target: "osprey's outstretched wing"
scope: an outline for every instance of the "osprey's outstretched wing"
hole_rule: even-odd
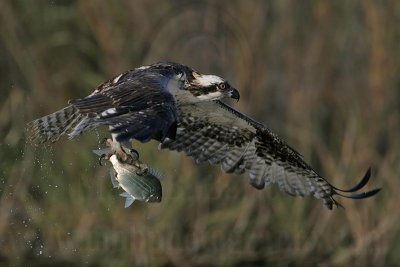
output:
[[[38,119],[29,123],[27,128],[32,143],[40,143],[48,141],[57,141],[62,135],[67,134],[72,138],[91,128],[101,125],[106,125],[110,127],[110,132],[116,135],[116,140],[121,142],[133,139],[145,142],[151,139],[163,140],[165,136],[175,137],[176,115],[175,99],[169,91],[169,77],[155,72],[147,72],[137,69],[120,75],[102,84],[90,95],[84,98],[70,101],[68,107],[49,115]]]
[[[183,105],[179,107],[177,132],[175,140],[167,139],[159,146],[173,150],[182,151],[191,156],[198,162],[208,161],[212,164],[220,164],[223,170],[228,173],[243,174],[247,169],[250,184],[259,189],[276,182],[281,190],[293,196],[302,196],[311,194],[322,200],[329,209],[334,205],[340,205],[332,196],[339,195],[349,198],[357,199],[369,197],[377,193],[379,188],[368,192],[346,195],[342,193],[352,193],[359,190],[368,182],[370,175],[369,169],[364,178],[355,186],[347,190],[342,190],[333,186],[320,176],[303,160],[301,155],[289,146],[276,135],[263,125],[245,116],[219,100],[214,102],[202,102],[191,105]]]

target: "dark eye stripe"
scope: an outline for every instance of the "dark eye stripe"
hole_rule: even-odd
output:
[[[194,95],[196,96],[203,95],[211,93],[216,92],[218,91],[217,86],[213,85],[214,86],[202,87],[193,87],[186,89],[189,91]]]

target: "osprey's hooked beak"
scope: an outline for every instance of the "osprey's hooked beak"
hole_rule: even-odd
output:
[[[240,95],[237,89],[233,88],[231,88],[228,92],[228,96],[231,98],[236,100],[239,101],[240,97]]]

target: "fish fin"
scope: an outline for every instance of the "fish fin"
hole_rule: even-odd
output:
[[[163,179],[163,175],[162,172],[159,171],[150,167],[149,166],[147,172],[151,175],[155,177],[159,180],[161,181]]]
[[[111,181],[111,182],[113,186],[113,188],[118,188],[120,187],[119,183],[115,177],[114,169],[112,168],[111,167],[109,172]]]
[[[128,208],[135,200],[135,198],[131,196],[131,195],[126,192],[124,192],[119,195],[126,198],[124,206],[124,208]]]

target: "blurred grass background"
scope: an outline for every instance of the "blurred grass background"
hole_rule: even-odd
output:
[[[389,1],[193,1],[131,1],[57,0],[51,1],[5,0],[0,3],[0,266],[66,266],[77,265],[100,266],[244,266],[395,266],[400,260],[400,232],[398,204],[400,200],[400,139],[400,1]],[[363,201],[339,200],[346,209],[326,210],[321,202],[309,197],[302,199],[289,197],[273,187],[260,191],[251,188],[244,177],[231,177],[222,173],[218,167],[198,166],[189,158],[174,152],[158,151],[154,142],[139,147],[142,159],[164,172],[162,204],[135,203],[128,209],[123,208],[123,200],[111,186],[107,167],[98,166],[96,156],[91,152],[107,134],[103,131],[86,134],[74,141],[64,139],[55,144],[36,148],[26,144],[24,134],[25,123],[66,106],[67,100],[86,96],[99,84],[120,72],[160,60],[170,60],[188,64],[203,73],[214,73],[226,78],[241,92],[241,101],[234,105],[243,112],[266,124],[302,153],[315,169],[335,185],[346,188],[360,179],[369,165],[373,166],[373,185],[384,188],[377,197]]]

